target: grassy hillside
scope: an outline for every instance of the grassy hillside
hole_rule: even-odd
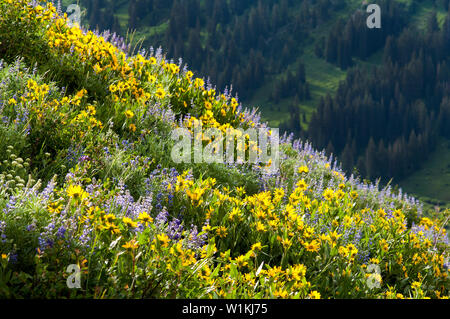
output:
[[[450,207],[450,142],[447,140],[441,140],[436,151],[432,155],[422,169],[421,169],[401,182],[401,185],[405,191],[416,196],[431,206],[437,206],[443,209]]]
[[[0,116],[0,297],[19,298],[397,298],[449,297],[448,244],[445,228],[448,211],[432,219],[422,217],[422,205],[411,197],[345,175],[333,160],[314,150],[310,144],[283,138],[280,142],[280,162],[275,173],[268,169],[277,162],[235,164],[175,162],[171,154],[174,149],[173,131],[178,128],[193,134],[198,127],[237,130],[257,127],[265,137],[276,135],[253,113],[244,111],[234,97],[214,91],[187,69],[166,61],[159,51],[146,55],[125,56],[120,39],[109,42],[99,35],[69,27],[49,2],[46,7],[30,5],[25,1],[0,0]],[[69,264],[81,271],[80,289],[70,289],[67,284]],[[203,136],[198,142],[206,146],[212,141]],[[368,269],[368,265],[380,271],[374,274]]]
[[[304,130],[308,128],[308,123],[312,113],[316,110],[319,100],[327,94],[334,94],[340,82],[346,78],[348,70],[343,70],[327,62],[323,58],[318,58],[314,52],[315,44],[323,37],[327,37],[328,33],[336,24],[337,20],[341,18],[347,20],[355,10],[361,7],[361,1],[346,1],[346,7],[337,11],[332,11],[328,20],[311,29],[306,40],[302,42],[300,36],[298,40],[299,45],[293,47],[296,53],[287,63],[280,73],[272,73],[266,76],[261,86],[250,93],[246,99],[242,100],[245,104],[257,106],[261,112],[262,120],[267,121],[271,127],[278,127],[290,117],[290,112],[289,108],[293,102],[293,97],[284,98],[277,102],[270,99],[274,85],[283,77],[288,70],[296,70],[301,62],[305,64],[307,80],[310,86],[311,99],[300,102],[297,106],[305,117],[301,116],[301,123]],[[408,24],[424,30],[427,19],[433,10],[437,11],[438,23],[442,26],[446,13],[440,2],[428,0],[416,2],[416,7],[414,11],[408,13]],[[133,41],[148,39],[154,41],[164,39],[170,20],[167,10],[160,14],[167,17],[159,25],[153,26],[147,25],[145,20],[133,36]],[[129,1],[116,1],[114,12],[118,17],[124,36],[128,27],[129,21],[128,9]],[[435,202],[446,201],[444,194],[450,193],[450,189],[442,176],[435,176],[440,182],[436,183],[442,186],[439,192],[434,192],[431,200]],[[378,65],[382,62],[383,53],[381,49],[375,52],[366,60],[353,59],[356,65]],[[412,191],[419,196],[429,196],[431,193],[423,192],[421,187],[411,188],[409,182],[398,181],[401,187]],[[201,43],[204,47],[208,35],[207,30],[201,29]],[[433,161],[427,161],[422,164],[423,170],[433,169]],[[300,12],[300,6],[291,8],[291,15],[296,17]],[[398,1],[408,6],[413,2],[409,0]],[[446,152],[438,147],[434,153]],[[243,93],[243,88],[235,88],[239,92]],[[68,1],[63,1],[63,4],[68,4]],[[186,63],[191,64],[188,58]],[[154,22],[149,20],[148,24]]]

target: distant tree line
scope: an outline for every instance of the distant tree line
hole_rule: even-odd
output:
[[[251,96],[270,76],[286,73],[284,77],[275,81],[270,94],[272,101],[297,97],[300,101],[309,98],[309,86],[304,75],[296,72],[287,72],[288,68],[302,52],[301,47],[308,40],[310,30],[327,21],[333,11],[345,8],[345,2],[337,0],[207,0],[128,0],[128,29],[137,29],[148,26],[162,26],[166,30],[162,33],[156,32],[145,39],[144,46],[163,47],[169,57],[182,58],[190,67],[200,75],[207,76],[221,89],[230,84],[238,88],[241,99]],[[116,0],[82,0],[83,4],[87,9],[90,28],[107,29],[123,34],[127,31],[120,27],[117,16],[118,7],[123,2]]]
[[[427,21],[425,31],[416,29],[414,24],[403,30],[399,36],[388,35],[385,42],[383,64],[374,68],[358,67],[349,70],[346,80],[340,85],[334,97],[328,96],[321,101],[309,124],[308,136],[317,147],[325,148],[327,152],[337,154],[346,170],[351,171],[355,168],[366,178],[376,178],[380,176],[401,178],[417,169],[435,147],[438,136],[450,137],[450,14],[446,17],[443,27],[439,28],[436,16],[436,12],[432,12]]]
[[[273,90],[269,100],[273,101],[277,105],[281,99],[289,97],[296,96],[298,101],[311,99],[309,84],[306,80],[305,65],[301,62],[296,72],[292,72],[292,70],[289,70],[282,74],[281,78],[275,81]]]
[[[220,0],[201,1],[197,0],[174,0],[169,19],[169,26],[161,45],[167,49],[170,56],[183,58],[190,63],[192,68],[209,77],[220,88],[232,83],[234,87],[238,87],[241,98],[248,97],[265,82],[267,76],[283,73],[297,58],[301,53],[301,46],[309,36],[309,31],[319,23],[326,21],[332,11],[342,6],[338,0],[321,0],[314,2],[303,0],[299,1],[289,0],[232,0],[228,1]],[[303,79],[304,75],[286,73],[285,77],[274,83],[271,95],[273,101],[297,95],[301,101],[309,96],[306,79],[296,83],[298,78],[294,78],[294,83],[290,83],[291,87],[285,87],[286,79],[291,76]],[[192,10],[198,14],[191,14]]]
[[[346,23],[342,18],[331,28],[327,37],[323,37],[316,42],[315,49],[316,55],[323,58],[327,61],[338,66],[342,69],[346,69],[353,65],[353,57],[364,59],[368,57],[378,50],[383,48],[387,37],[391,35],[395,35],[402,31],[406,24],[407,15],[403,4],[388,0],[377,2],[380,6],[382,15],[382,27],[371,29],[367,27],[367,19],[368,15],[365,10],[360,9],[353,13]]]

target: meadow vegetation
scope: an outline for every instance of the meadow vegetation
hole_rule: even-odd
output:
[[[338,162],[313,148],[310,144],[284,134],[281,140],[282,160],[277,174],[269,174],[263,164],[174,164],[169,154],[174,143],[170,138],[172,130],[179,127],[191,130],[198,120],[205,128],[214,127],[224,132],[228,129],[264,128],[269,136],[272,130],[261,121],[257,112],[246,109],[230,91],[218,92],[209,82],[197,77],[180,62],[167,61],[160,49],[133,55],[126,54],[126,43],[108,33],[100,34],[69,25],[52,4],[34,5],[24,0],[0,0],[0,241],[0,296],[10,298],[448,298],[450,283],[448,267],[449,243],[445,228],[449,215],[447,210],[432,218],[422,216],[421,202],[387,186],[381,187],[344,173]],[[77,264],[81,271],[81,289],[69,289],[67,266]]]

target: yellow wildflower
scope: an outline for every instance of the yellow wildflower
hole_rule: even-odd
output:
[[[277,290],[273,293],[275,297],[280,298],[287,298],[288,296],[288,292],[285,290],[280,288],[280,289]]]
[[[122,245],[122,247],[127,249],[134,250],[138,248],[139,246],[139,245],[136,241],[135,239],[132,240],[125,243],[127,244]]]
[[[118,226],[112,223],[107,223],[106,225],[101,227],[101,229],[107,230],[111,232],[113,234],[120,234],[120,229],[117,227]]]
[[[259,232],[265,232],[266,230],[266,229],[265,225],[258,221],[256,226],[256,230]]]
[[[303,191],[305,191],[306,190],[308,186],[304,180],[305,179],[301,179],[301,180],[297,182],[296,186],[298,190]]]
[[[379,244],[381,249],[382,249],[383,252],[387,252],[389,248],[387,241],[385,239],[381,239],[383,240],[380,240]]]
[[[216,232],[217,236],[222,237],[220,238],[225,238],[227,235],[227,228],[223,226],[221,226],[217,228]]]
[[[198,78],[196,78],[194,82],[194,86],[197,88],[205,86],[204,85],[204,81],[202,79]]]
[[[320,293],[316,291],[313,291],[307,296],[311,299],[319,299],[321,298],[321,294]]]
[[[262,245],[261,242],[256,242],[258,243],[253,244],[251,248],[253,252],[254,251],[260,251],[262,249]]]
[[[247,258],[245,256],[241,255],[242,256],[237,257],[235,260],[237,266],[240,267],[244,267],[248,265]]]
[[[328,201],[331,201],[334,197],[334,191],[332,189],[328,188],[323,192],[323,194],[324,198]]]
[[[123,217],[123,219],[122,220],[125,225],[130,228],[135,228],[137,227],[137,223],[132,220],[131,218],[127,217]]]
[[[126,110],[124,113],[127,118],[130,119],[133,117],[134,117],[134,113],[130,110]]]
[[[157,237],[157,239],[161,242],[163,247],[168,247],[170,239],[169,238],[166,234],[158,234]]]
[[[173,74],[175,74],[179,73],[180,69],[179,68],[176,64],[170,64],[170,69]]]
[[[350,194],[351,198],[355,200],[357,197],[358,199],[358,193],[355,191],[351,191]]]
[[[67,190],[67,195],[72,198],[76,200],[82,200],[88,197],[88,193],[87,193],[83,190],[81,186],[77,185],[70,185]]]
[[[108,214],[104,216],[105,223],[111,223],[116,219],[115,215],[111,214]]]
[[[309,172],[309,170],[307,166],[300,166],[298,169],[298,173],[301,174],[305,173],[305,174]]]
[[[138,217],[138,220],[142,222],[143,224],[147,226],[148,224],[153,222],[153,219],[147,212],[143,211],[145,212],[140,213]]]
[[[186,79],[190,80],[193,76],[193,72],[192,71],[188,71],[185,76],[186,76]]]
[[[319,250],[320,246],[320,242],[316,240],[314,240],[310,242],[306,242],[304,245],[305,249],[310,252],[317,252]]]
[[[161,99],[165,97],[166,93],[164,90],[165,89],[159,88],[158,88],[155,94],[157,97]]]
[[[50,202],[47,207],[48,211],[53,214],[59,214],[61,210],[62,206],[60,203],[56,202]]]
[[[417,290],[421,288],[421,283],[416,281],[415,281],[411,284],[411,288],[413,289],[417,289]]]

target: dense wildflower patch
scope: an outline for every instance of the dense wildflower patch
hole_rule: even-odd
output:
[[[345,176],[337,163],[306,143],[286,135],[281,138],[282,157],[278,174],[269,173],[260,164],[175,164],[170,160],[171,130],[180,126],[191,130],[198,124],[224,131],[256,127],[271,132],[255,111],[244,110],[230,90],[221,94],[180,64],[165,60],[160,50],[130,56],[122,43],[113,36],[71,27],[50,3],[43,6],[22,1],[0,0],[0,53],[4,59],[0,68],[0,297],[27,297],[226,298],[440,298],[449,296],[448,244],[444,218],[422,217],[421,205],[416,200],[390,188],[362,182],[354,176]],[[76,264],[81,272],[81,289],[71,289],[66,285],[68,265]],[[32,49],[24,49],[23,43],[33,44]]]

